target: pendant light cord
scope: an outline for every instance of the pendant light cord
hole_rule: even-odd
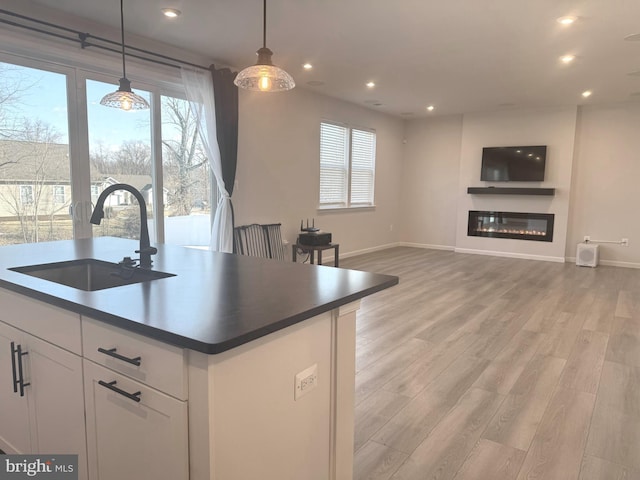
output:
[[[120,0],[121,14],[121,30],[122,52],[122,58],[123,74],[123,78],[126,78],[125,55],[125,49],[124,28],[124,23],[123,2],[125,0]]]
[[[266,48],[266,0],[263,0],[263,48]]]

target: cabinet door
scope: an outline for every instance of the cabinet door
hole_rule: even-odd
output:
[[[26,380],[31,384],[27,387],[32,421],[32,452],[39,454],[77,454],[79,479],[87,479],[83,376],[81,357],[27,334],[28,353],[26,360],[28,371]]]
[[[176,399],[85,359],[84,364],[88,456],[90,480],[120,480],[124,478],[187,480],[189,476],[188,451],[188,419],[187,402]]]
[[[22,360],[24,366],[24,358],[18,359],[16,354],[12,350],[11,345],[24,347],[25,334],[5,324],[0,321],[0,449],[9,454],[26,454],[32,452],[31,437],[30,432],[32,427],[30,422],[28,400],[27,393],[20,397],[20,391],[14,392],[14,374],[18,376],[17,367],[17,362]]]

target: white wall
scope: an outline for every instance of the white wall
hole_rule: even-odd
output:
[[[289,92],[270,94],[240,91],[240,107],[237,183],[233,196],[236,224],[265,223],[282,223],[283,235],[288,242],[295,242],[301,219],[315,219],[315,226],[332,233],[334,242],[340,243],[341,254],[369,249],[396,242],[398,237],[397,214],[400,208],[400,188],[403,147],[403,124],[401,120],[360,107],[297,88]],[[375,196],[375,208],[344,211],[319,212],[319,145],[320,123],[323,119],[376,130],[377,138]]]
[[[456,240],[457,197],[462,129],[462,115],[411,121],[405,125],[405,144],[403,168],[401,217],[400,239],[405,242],[425,246],[447,247],[452,248]]]
[[[638,181],[640,177],[640,102],[623,104],[475,114],[465,114],[462,128],[456,129],[456,117],[437,117],[433,119],[409,121],[405,127],[406,145],[403,168],[402,226],[400,240],[408,244],[447,245],[460,251],[496,252],[519,256],[538,256],[573,260],[577,244],[587,235],[596,240],[612,240],[629,239],[629,247],[601,243],[601,262],[615,265],[640,267],[640,223],[637,211],[640,200]],[[545,182],[521,185],[557,188],[555,197],[474,196],[466,193],[467,186],[491,185],[479,180],[481,151],[483,146],[537,144],[549,145]],[[483,238],[466,236],[467,213],[469,209],[517,211],[550,212],[557,216],[553,244],[538,242]],[[455,219],[450,215],[455,208]]]
[[[446,117],[406,122],[405,135],[407,141],[404,159],[402,216],[403,222],[401,240],[407,244],[446,245],[461,251],[472,251],[478,253],[503,253],[514,256],[551,259],[561,261],[564,257],[567,230],[576,119],[576,106],[551,109],[513,110],[498,112],[466,114],[460,117]],[[498,182],[480,182],[482,148],[490,146],[514,146],[518,145],[548,145],[545,182],[521,182],[508,186],[556,188],[556,195],[552,197],[537,196],[467,195],[467,186],[506,186]],[[553,213],[555,217],[554,239],[552,243],[467,236],[468,210],[490,210],[537,213]]]
[[[541,257],[563,261],[566,241],[576,119],[576,106],[552,109],[523,110],[464,115],[463,125],[458,195],[456,250],[471,250],[479,252],[498,252],[531,258]],[[547,145],[545,182],[519,182],[508,186],[556,188],[556,196],[484,195],[467,195],[467,186],[506,186],[498,182],[480,182],[482,148],[494,146],[515,146],[519,145]],[[555,214],[553,243],[466,236],[469,210],[479,210]]]
[[[582,241],[586,234],[593,239],[610,240],[629,238],[629,247],[601,244],[600,258],[615,264],[631,263],[640,266],[640,215],[638,211],[640,203],[640,102],[616,105],[582,107],[579,112],[570,215],[571,220],[566,251],[566,257],[575,257],[576,244]]]

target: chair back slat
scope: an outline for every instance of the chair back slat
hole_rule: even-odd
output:
[[[234,253],[242,255],[285,260],[285,250],[280,228],[282,224],[267,224],[265,225],[255,224],[239,226],[234,228]]]
[[[269,258],[281,260],[285,260],[285,249],[284,244],[282,240],[281,229],[281,224],[280,223],[276,224],[271,224],[263,225],[264,230],[265,229],[267,241],[268,243],[270,256]]]

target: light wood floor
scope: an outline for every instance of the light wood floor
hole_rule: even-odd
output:
[[[400,285],[363,299],[357,322],[357,342],[355,479],[556,480],[601,480],[640,479],[640,270],[601,266],[594,269],[561,264],[408,248],[397,248],[343,260],[341,267],[399,275]]]

